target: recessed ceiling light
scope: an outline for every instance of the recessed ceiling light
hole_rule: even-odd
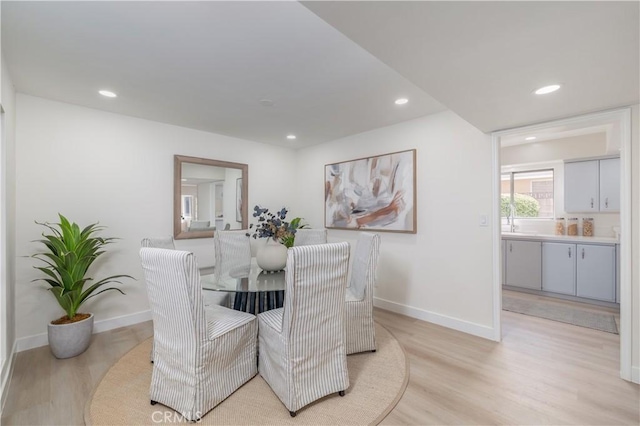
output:
[[[556,84],[547,86],[540,88],[535,91],[535,94],[539,95],[551,93],[556,91],[560,88],[560,84]]]
[[[406,98],[400,98],[396,100],[395,99],[395,104],[398,105],[402,105],[408,103],[408,99]]]
[[[272,100],[268,99],[262,99],[258,101],[261,106],[266,107],[273,107],[275,104],[276,103]]]
[[[106,90],[100,90],[99,93],[100,94],[106,97],[114,98],[118,96],[113,92]]]
[[[527,141],[531,141],[537,139],[537,137],[533,136],[528,136],[530,137],[526,137],[525,140]]]
[[[285,137],[290,140],[295,140],[296,138],[296,136],[292,134],[288,135]]]

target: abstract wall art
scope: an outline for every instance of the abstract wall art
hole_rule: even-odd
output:
[[[391,232],[416,233],[417,229],[416,216],[416,149],[325,165],[325,228],[382,231]]]

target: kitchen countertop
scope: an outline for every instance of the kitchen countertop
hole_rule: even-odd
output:
[[[581,244],[584,243],[613,244],[619,244],[619,239],[612,237],[591,237],[577,236],[555,235],[531,233],[507,232],[502,232],[501,237],[504,239],[520,240],[543,241],[573,243]]]

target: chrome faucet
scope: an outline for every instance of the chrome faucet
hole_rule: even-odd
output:
[[[510,231],[511,233],[515,232],[516,227],[515,224],[515,207],[513,203],[509,204],[509,214],[507,218],[507,222],[510,226]]]

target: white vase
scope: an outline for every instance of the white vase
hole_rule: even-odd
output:
[[[280,243],[269,239],[266,244],[259,248],[256,257],[257,264],[262,269],[266,271],[280,271],[286,266],[287,254],[287,247]]]

